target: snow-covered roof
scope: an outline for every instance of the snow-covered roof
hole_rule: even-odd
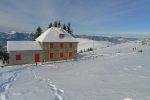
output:
[[[64,30],[61,28],[51,27],[53,28],[50,28],[43,33],[37,38],[36,37],[36,41],[43,42],[79,42],[77,40]],[[64,34],[64,37],[62,38],[59,37],[59,34]]]
[[[7,41],[7,51],[9,52],[10,51],[14,51],[27,50],[43,50],[40,45],[37,41]]]

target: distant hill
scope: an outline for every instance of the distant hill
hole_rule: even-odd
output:
[[[83,38],[91,40],[100,41],[106,41],[119,44],[120,43],[126,43],[124,42],[139,40],[136,38],[131,38],[119,37],[107,36],[109,37],[105,36],[96,36],[82,35],[75,35],[76,38]]]
[[[0,32],[0,49],[6,49],[6,45],[8,44],[6,44],[8,40],[11,41],[29,41],[33,39],[34,33],[30,32],[26,32],[24,33],[12,31],[10,32]],[[78,38],[83,38],[91,40],[95,39],[93,40],[98,41],[106,41],[114,43],[123,43],[125,42],[137,40],[137,38],[132,38],[118,37],[113,37],[107,36],[109,37],[105,36],[96,36],[82,35],[76,35],[73,37]]]
[[[6,44],[8,40],[11,41],[21,41],[32,40],[33,39],[34,33],[30,32],[26,32],[24,33],[12,31],[10,32],[0,32],[0,50],[2,48],[6,48]]]

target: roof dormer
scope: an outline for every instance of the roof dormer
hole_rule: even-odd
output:
[[[60,39],[64,38],[64,34],[60,33],[59,36]]]

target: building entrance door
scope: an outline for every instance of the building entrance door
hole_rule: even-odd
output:
[[[35,62],[40,62],[40,54],[36,53],[34,56]]]

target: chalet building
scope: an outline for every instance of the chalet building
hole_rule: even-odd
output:
[[[68,33],[64,30],[60,28],[57,28],[53,27],[42,33],[37,39],[36,37],[36,41],[7,41],[7,50],[9,53],[9,63],[12,64],[23,64],[39,62],[48,61],[63,60],[72,59],[76,57],[77,51],[77,47],[78,43],[74,37],[73,37]]]

